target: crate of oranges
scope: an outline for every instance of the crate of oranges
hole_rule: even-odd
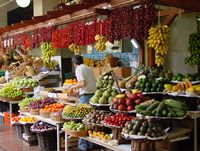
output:
[[[65,80],[63,85],[65,86],[77,84],[77,79],[67,79]]]
[[[55,112],[63,110],[64,106],[64,104],[60,103],[52,103],[54,104],[46,105],[44,108],[40,109],[40,115],[45,118],[50,118],[50,114],[51,112]]]

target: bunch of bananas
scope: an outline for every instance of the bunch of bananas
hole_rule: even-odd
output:
[[[163,25],[161,26],[151,27],[149,30],[149,34],[148,41],[149,47],[151,47],[155,49],[156,53],[156,55],[155,62],[157,66],[160,66],[164,64],[164,60],[163,55],[166,54],[167,54],[169,48],[168,47],[169,30],[169,27],[167,25]]]
[[[192,84],[189,80],[185,80],[185,81],[177,84],[173,86],[173,89],[172,87],[173,92],[184,91],[185,91],[193,86],[192,85]]]
[[[94,67],[94,62],[95,64],[94,59],[84,58],[84,64],[90,67]]]
[[[52,43],[45,42],[41,44],[41,50],[42,54],[43,66],[47,68],[52,69],[56,66],[55,64],[55,60],[54,63],[52,60],[51,62],[51,57],[55,56],[56,54],[56,50],[52,45]]]
[[[195,85],[191,87],[186,90],[187,92],[192,93],[200,94],[200,84],[196,85]]]
[[[96,43],[94,47],[97,51],[102,52],[106,50],[106,46],[105,43],[107,42],[107,38],[104,36],[100,35],[96,35],[95,38]]]
[[[191,55],[190,57],[186,57],[185,59],[185,63],[189,65],[190,66],[198,65],[198,64],[200,60],[200,32],[196,32],[198,33],[194,33],[190,35],[189,42],[189,46],[188,50],[190,51]]]
[[[76,54],[81,54],[82,52],[81,47],[78,45],[74,43],[73,43],[69,45],[69,50],[75,53]]]

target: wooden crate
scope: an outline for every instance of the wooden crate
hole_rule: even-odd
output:
[[[118,68],[113,68],[114,74],[115,74],[117,78],[126,78],[130,76],[131,74],[131,67],[116,67]]]

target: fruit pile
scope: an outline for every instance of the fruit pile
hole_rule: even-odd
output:
[[[60,103],[52,103],[54,104],[46,105],[43,109],[42,107],[41,111],[48,112],[55,112],[63,109],[64,108],[64,104]]]
[[[23,97],[25,95],[23,91],[18,88],[14,87],[16,86],[9,85],[4,86],[1,90],[0,88],[0,97],[5,98],[12,98],[13,99],[19,97]]]
[[[84,64],[90,67],[94,67],[96,61],[93,59],[88,58],[84,58]]]
[[[25,107],[29,106],[30,103],[36,101],[36,99],[34,98],[26,98],[28,97],[25,98],[17,104],[19,105],[17,106],[21,107]]]
[[[183,103],[182,102],[171,99],[167,99],[162,101],[161,102],[153,100],[143,103],[137,106],[136,107],[136,112],[141,114],[145,116],[149,116],[166,117],[184,117],[186,115],[187,111],[187,106]]]
[[[97,51],[101,52],[106,50],[106,44],[105,43],[107,42],[107,38],[104,36],[100,35],[96,35],[95,38],[96,43],[94,47]]]
[[[192,87],[192,83],[188,80],[185,80],[185,81],[177,84],[172,87],[172,91],[175,92],[183,92],[184,91],[185,92],[188,88]]]
[[[110,87],[111,89],[112,85],[113,87],[114,81],[110,72],[108,73],[103,74],[103,76],[98,80],[96,86],[97,84],[97,89],[106,88]]]
[[[131,91],[127,90],[125,93],[127,94],[122,94],[116,95],[116,96],[112,98],[111,109],[117,110],[120,111],[131,111],[135,110],[135,106],[147,100],[146,99],[142,94],[142,93],[139,92],[133,93]]]
[[[83,124],[79,122],[77,123],[73,121],[69,121],[71,122],[65,122],[63,126],[64,129],[75,131],[83,131],[87,130],[87,127]]]
[[[74,43],[73,43],[69,45],[69,50],[75,53],[76,54],[81,54],[82,50],[80,46]]]
[[[117,114],[105,117],[104,122],[103,120],[104,124],[105,124],[109,126],[124,127],[127,121],[131,121],[134,117],[124,113],[117,113]]]
[[[57,99],[48,97],[44,97],[46,98],[42,98],[30,103],[29,106],[30,109],[39,109],[43,108],[47,105],[52,104],[57,102]]]
[[[51,58],[55,56],[56,54],[56,50],[52,45],[52,43],[45,42],[41,44],[41,50],[42,54],[43,66],[51,70],[54,69],[57,64],[56,63],[56,62],[51,60]]]
[[[163,65],[164,64],[164,60],[163,55],[166,54],[167,54],[169,48],[168,44],[169,32],[169,27],[166,25],[161,26],[151,27],[149,30],[149,34],[148,41],[149,47],[154,48],[156,52],[155,61],[155,62],[158,67]]]
[[[64,85],[68,85],[77,84],[77,80],[75,79],[67,79],[64,81]]]
[[[84,117],[94,109],[89,105],[85,104],[81,104],[77,106],[65,106],[63,112],[63,118],[82,118]]]
[[[14,86],[20,88],[29,88],[38,86],[38,81],[35,79],[29,78],[25,78],[17,77],[13,79],[9,82],[9,83]]]
[[[88,123],[91,124],[89,123],[96,124],[101,124],[101,123],[104,119],[106,117],[110,115],[111,115],[108,111],[100,110],[94,110],[92,111],[83,118],[84,123]]]
[[[114,88],[107,88],[109,89],[105,90],[100,89],[96,91],[94,96],[90,99],[90,102],[96,104],[110,104],[112,99],[112,97],[116,96],[118,94],[118,90]]]
[[[19,121],[19,122],[26,123],[34,123],[38,120],[36,118],[32,117],[22,117]]]
[[[194,86],[188,88],[187,90],[186,88],[186,92],[193,94],[198,94],[199,96],[200,92],[200,84],[196,85],[192,85]]]
[[[184,75],[180,73],[178,73],[172,77],[172,80],[175,81],[183,81],[187,79],[187,80],[194,81],[200,81],[200,76],[197,74],[195,74],[191,75],[193,74],[188,74]]]
[[[12,118],[12,122],[15,123],[20,122],[18,121],[22,118],[20,116],[16,116]]]
[[[122,133],[131,135],[146,136],[153,138],[160,137],[164,136],[165,134],[165,133],[161,126],[145,119],[144,119],[137,118],[127,123],[125,127],[122,129]]]
[[[189,46],[188,50],[190,53],[191,54],[190,57],[186,57],[185,59],[185,63],[189,65],[190,66],[198,65],[200,60],[200,41],[199,43],[200,39],[200,32],[196,32],[196,33],[191,34],[189,40]]]
[[[55,126],[51,125],[52,124],[48,124],[46,123],[41,121],[37,121],[37,122],[32,125],[34,126],[31,126],[31,129],[32,131],[37,130],[43,131],[46,130],[55,129]]]
[[[141,78],[135,83],[135,87],[133,88],[140,90],[142,92],[162,92],[164,88],[164,79],[155,80],[151,79],[149,79],[145,77],[146,78]]]
[[[106,134],[105,132],[96,131],[92,131],[90,130],[89,129],[88,134],[90,137],[98,139],[106,142],[111,140],[111,138],[110,134]]]

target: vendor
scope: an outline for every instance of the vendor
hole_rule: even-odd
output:
[[[75,72],[78,83],[74,85],[73,85],[69,88],[70,92],[74,89],[79,89],[80,102],[78,103],[83,104],[88,104],[90,99],[94,94],[96,90],[96,81],[94,75],[94,74],[91,68],[83,64],[83,57],[79,55],[74,55],[72,58],[72,62],[74,65],[76,69]],[[92,149],[92,144],[83,139],[80,139],[79,142],[79,149],[85,151],[89,149]]]

